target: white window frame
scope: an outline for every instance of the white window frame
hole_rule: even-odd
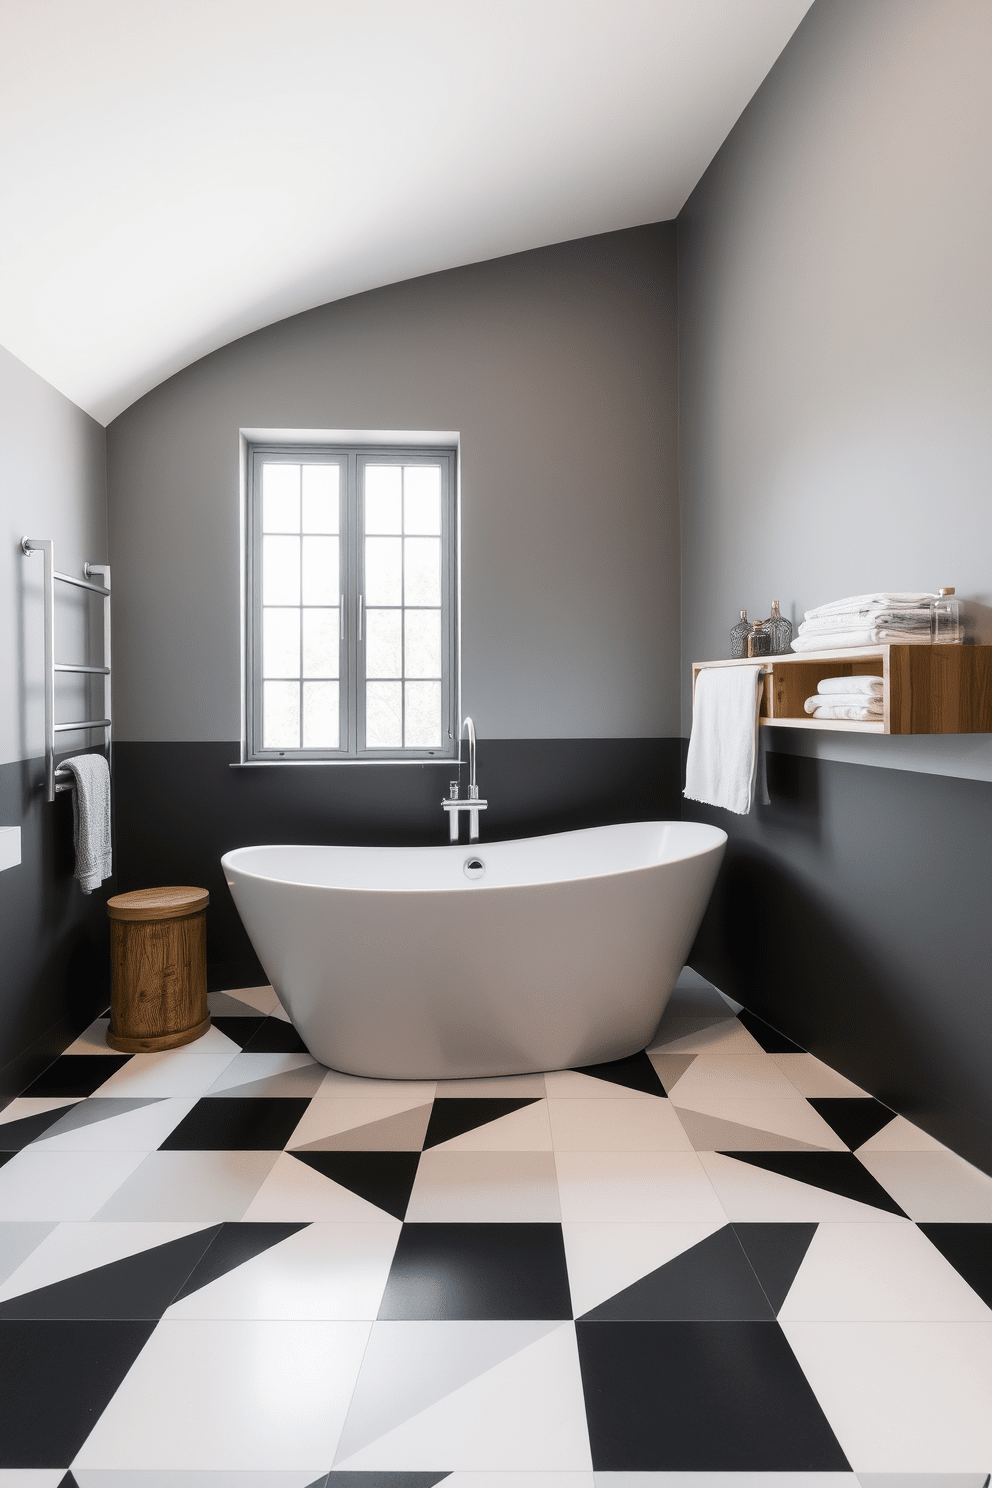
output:
[[[272,442],[266,440],[247,443],[244,564],[244,764],[269,764],[450,761],[458,757],[458,550],[457,449],[449,446]],[[340,748],[264,748],[262,742],[261,605],[261,496],[263,464],[272,463],[336,463],[341,467],[340,554],[340,691],[341,741]],[[364,508],[363,472],[366,464],[419,464],[441,465],[441,605],[442,651],[441,706],[442,744],[438,747],[368,748],[365,743]]]

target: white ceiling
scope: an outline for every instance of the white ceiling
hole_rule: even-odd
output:
[[[568,239],[674,217],[810,5],[810,0],[208,0],[0,0],[0,342],[104,424],[165,377],[235,337],[318,304],[412,276]]]

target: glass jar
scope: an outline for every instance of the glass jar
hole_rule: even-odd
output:
[[[791,622],[781,615],[779,600],[773,600],[771,608],[771,615],[764,624],[770,636],[770,654],[785,654],[790,652],[793,633],[793,628]]]
[[[740,612],[740,622],[732,627],[730,634],[731,645],[730,654],[731,659],[739,659],[747,656],[747,641],[751,630],[751,626],[747,619],[747,612],[743,608]]]
[[[942,644],[961,644],[964,639],[964,629],[961,602],[955,598],[955,587],[940,588],[937,596],[930,605],[931,642]]]
[[[761,657],[771,654],[771,636],[768,630],[761,621],[756,621],[751,628],[747,641],[747,657]]]

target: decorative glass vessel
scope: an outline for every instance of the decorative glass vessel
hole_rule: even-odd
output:
[[[771,637],[769,632],[762,621],[756,621],[749,632],[747,643],[747,657],[759,657],[771,655]]]
[[[772,603],[770,617],[764,623],[764,628],[768,631],[770,639],[770,654],[787,654],[791,649],[791,643],[793,635],[793,628],[791,622],[781,615],[779,602],[776,598]]]
[[[964,639],[964,629],[961,602],[955,598],[955,588],[949,587],[939,589],[937,598],[933,600],[930,607],[931,627],[931,642],[943,644],[961,644]]]
[[[746,610],[741,609],[739,623],[733,626],[730,633],[731,644],[730,655],[731,659],[738,659],[747,656],[747,642],[751,629]]]

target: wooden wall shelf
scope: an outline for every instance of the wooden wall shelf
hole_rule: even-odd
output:
[[[829,650],[750,659],[693,663],[693,689],[701,669],[751,664],[766,671],[759,719],[761,725],[874,734],[992,733],[992,646],[894,644],[847,650]],[[804,712],[804,701],[815,693],[819,682],[827,677],[873,675],[883,678],[883,721],[869,722],[815,720]]]

